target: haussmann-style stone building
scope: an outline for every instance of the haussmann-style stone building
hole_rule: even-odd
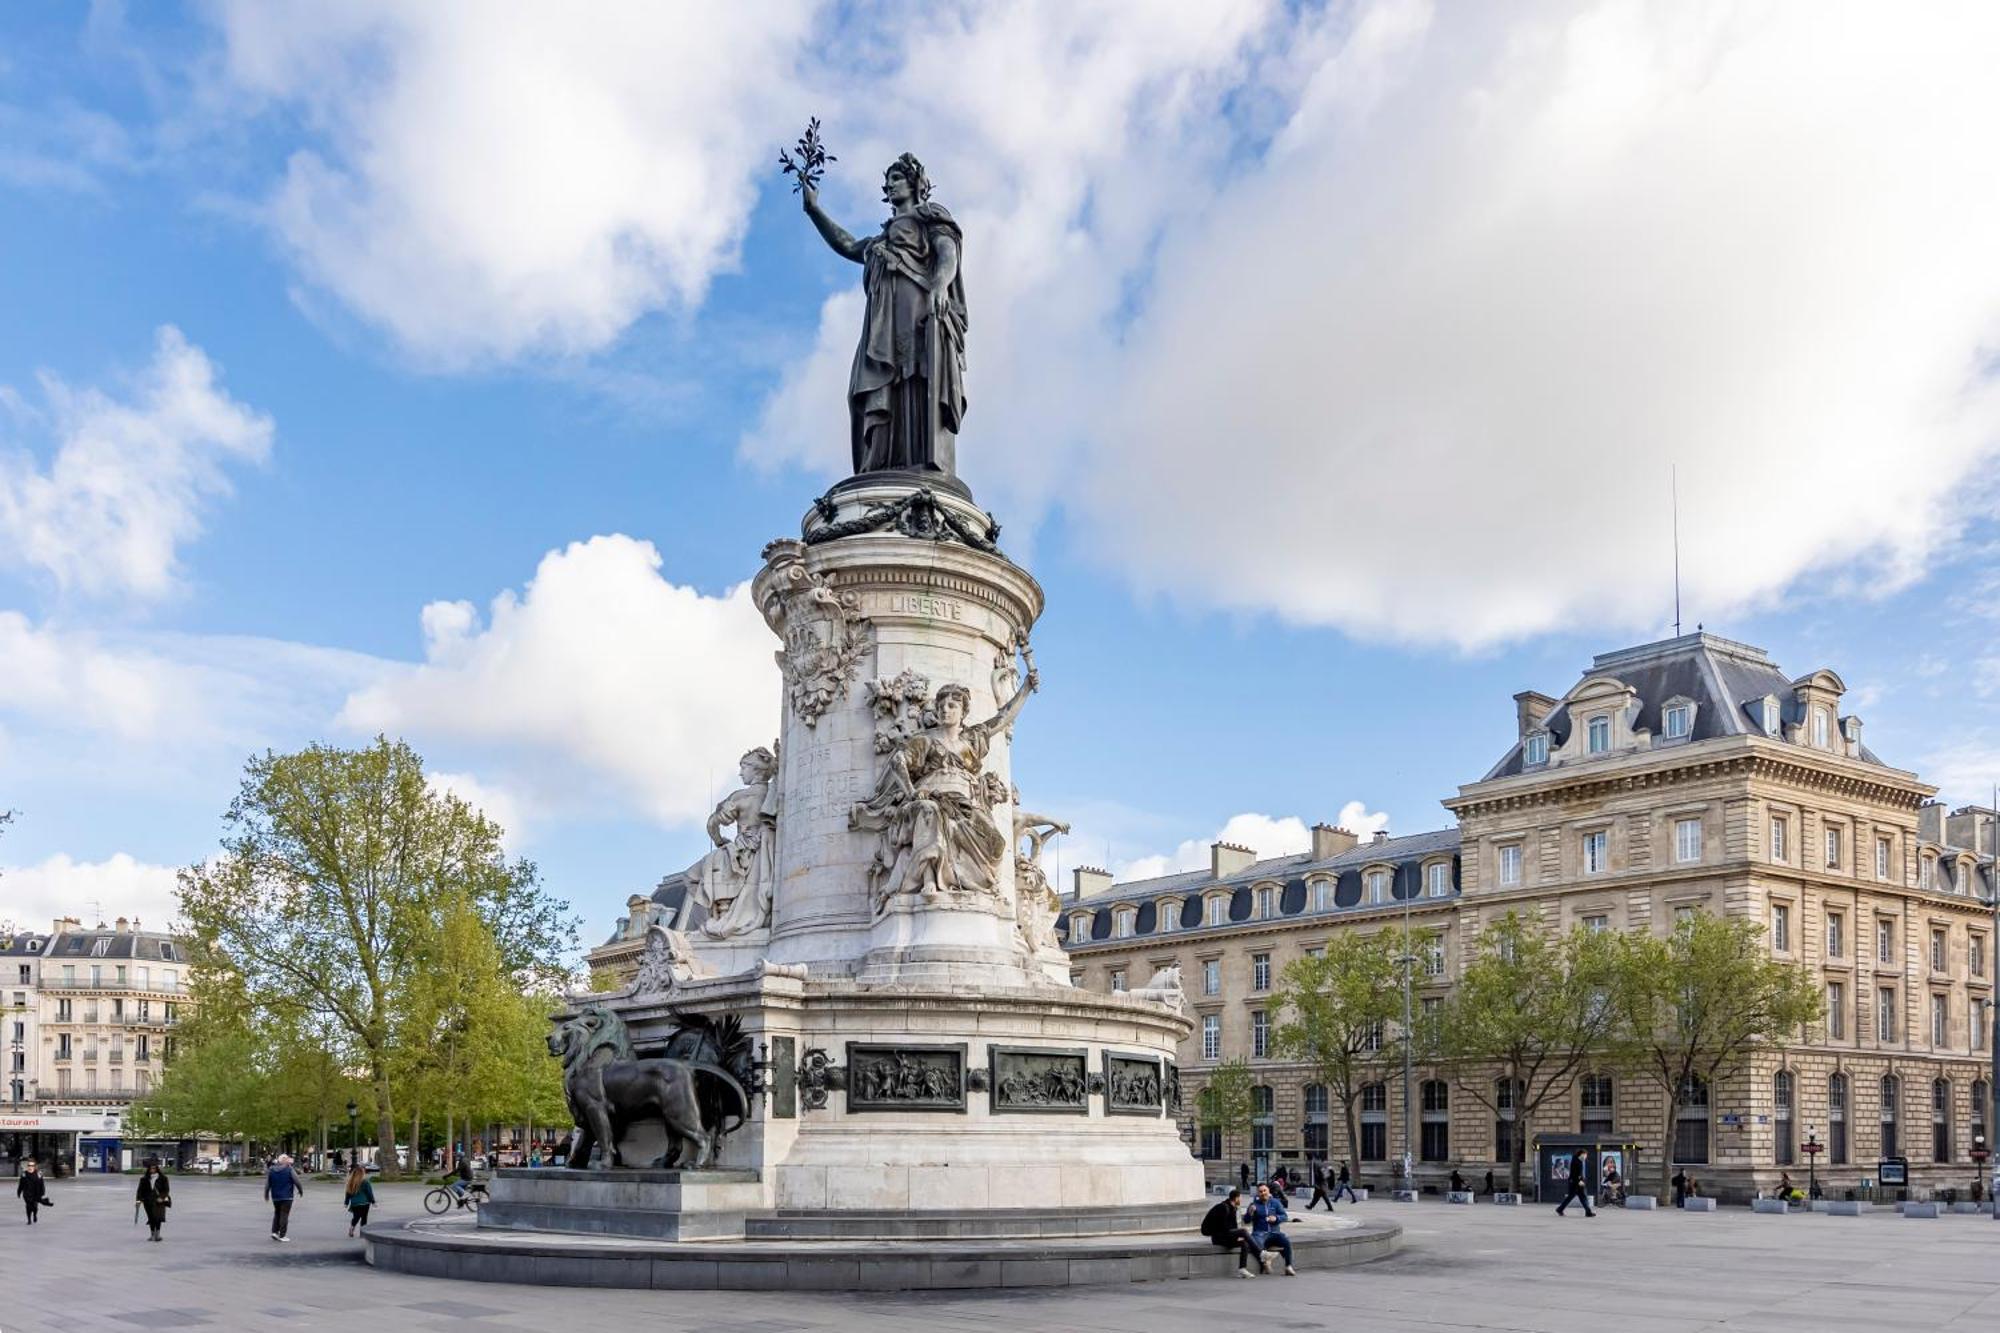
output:
[[[1948,812],[1918,775],[1888,765],[1863,743],[1860,718],[1841,712],[1846,685],[1831,669],[1789,678],[1762,650],[1702,632],[1599,656],[1564,696],[1517,694],[1514,735],[1499,762],[1444,803],[1458,824],[1433,833],[1367,840],[1321,825],[1307,853],[1258,861],[1246,850],[1216,843],[1208,869],[1118,885],[1104,871],[1080,870],[1062,921],[1078,984],[1102,990],[1141,985],[1161,967],[1178,963],[1196,1024],[1179,1055],[1187,1090],[1185,1130],[1214,1180],[1347,1153],[1341,1115],[1304,1067],[1274,1056],[1275,992],[1283,966],[1341,931],[1411,924],[1437,939],[1412,969],[1415,1011],[1445,997],[1481,929],[1512,909],[1565,928],[1668,931],[1678,915],[1698,910],[1757,920],[1774,955],[1806,964],[1825,990],[1826,1019],[1800,1039],[1764,1050],[1716,1087],[1691,1087],[1675,1131],[1676,1156],[1712,1195],[1737,1199],[1771,1188],[1786,1170],[1803,1186],[1808,1135],[1822,1145],[1816,1171],[1830,1193],[1876,1178],[1880,1158],[1905,1157],[1915,1190],[1970,1189],[1987,1118],[1994,964],[1994,811],[1972,806]],[[1477,1182],[1489,1168],[1504,1178],[1498,1143],[1514,1128],[1436,1069],[1417,1067],[1408,1146],[1422,1185],[1435,1189],[1455,1167]],[[1540,1113],[1526,1131],[1628,1133],[1639,1146],[1641,1183],[1656,1179],[1664,1100],[1642,1079],[1601,1067]],[[1359,1099],[1361,1178],[1385,1189],[1406,1146],[1402,1066],[1387,1063]],[[1198,1131],[1192,1120],[1195,1089],[1219,1060],[1247,1057],[1257,1077],[1255,1125],[1247,1139]]]

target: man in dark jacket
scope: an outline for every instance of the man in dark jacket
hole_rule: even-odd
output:
[[[1568,1203],[1581,1201],[1587,1217],[1595,1217],[1591,1204],[1588,1177],[1589,1160],[1587,1150],[1579,1149],[1572,1154],[1569,1163],[1568,1191],[1557,1210],[1559,1216],[1565,1216]]]
[[[1224,1200],[1213,1206],[1205,1216],[1201,1224],[1201,1233],[1219,1248],[1235,1251],[1239,1257],[1239,1277],[1254,1278],[1256,1274],[1251,1270],[1250,1261],[1253,1253],[1261,1256],[1261,1252],[1253,1249],[1249,1232],[1239,1224],[1237,1218],[1242,1196],[1240,1190],[1232,1188]]]
[[[45,1181],[40,1173],[36,1162],[32,1159],[24,1162],[17,1184],[17,1196],[23,1200],[25,1206],[26,1224],[33,1225],[38,1222],[38,1209],[48,1201]]]
[[[292,1167],[293,1159],[288,1155],[280,1154],[268,1171],[263,1194],[273,1205],[272,1240],[289,1242],[288,1230],[289,1216],[295,1198],[303,1194],[303,1187]]]
[[[1321,1202],[1325,1202],[1331,1212],[1334,1205],[1327,1189],[1328,1181],[1328,1174],[1323,1162],[1314,1159],[1310,1166],[1312,1194],[1308,1204],[1308,1212]]]
[[[1344,1192],[1350,1202],[1358,1202],[1358,1198],[1354,1192],[1348,1163],[1344,1160],[1339,1167],[1336,1185],[1333,1195],[1333,1202],[1337,1203]]]

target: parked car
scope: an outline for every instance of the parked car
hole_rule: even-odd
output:
[[[182,1169],[187,1172],[210,1174],[221,1173],[227,1169],[227,1163],[221,1158],[214,1156],[202,1156],[194,1159]]]

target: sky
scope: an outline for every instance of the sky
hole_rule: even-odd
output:
[[[1017,731],[1015,772],[1029,806],[1071,820],[1051,869],[1103,864],[1125,877],[1201,863],[1218,835],[1270,854],[1300,849],[1313,821],[1413,833],[1449,822],[1438,801],[1484,773],[1512,741],[1515,691],[1565,692],[1597,653],[1670,635],[1683,622],[1765,647],[1793,675],[1835,667],[1877,753],[1968,803],[1999,779],[2000,174],[1990,169],[2000,109],[2000,9],[1990,5],[1295,2],[662,6],[212,2],[11,6],[0,12],[0,801],[0,919],[171,917],[174,869],[213,854],[246,757],[265,749],[407,737],[438,784],[480,805],[600,940],[630,894],[691,863],[740,754],[777,730],[776,644],[746,599],[760,556],[846,468],[844,381],[858,320],[858,273],[822,245],[775,166],[813,115],[834,154],[822,201],[854,231],[878,226],[880,167],[913,150],[966,235],[969,401],[960,470],[1049,595],[1033,643],[1044,683]]]

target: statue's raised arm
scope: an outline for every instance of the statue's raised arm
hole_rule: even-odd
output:
[[[1022,710],[1029,695],[1039,687],[1039,673],[1031,665],[1021,685],[1010,699],[1003,704],[992,718],[968,728],[988,736],[1011,727]]]
[[[803,209],[830,248],[843,257],[857,263],[865,261],[865,246],[831,218],[819,205],[817,187],[805,182],[800,189]]]

